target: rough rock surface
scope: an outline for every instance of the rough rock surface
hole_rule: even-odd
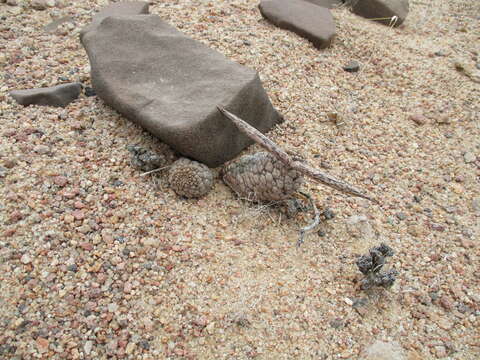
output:
[[[113,3],[101,9],[98,13],[93,16],[91,24],[82,29],[81,33],[81,37],[87,32],[92,30],[102,22],[102,20],[110,16],[123,16],[136,15],[149,14],[149,3],[142,1],[121,1],[123,2]]]
[[[328,47],[331,43],[335,35],[335,26],[333,18],[329,9],[301,0],[269,0],[260,2],[259,7],[262,16],[269,20],[278,27],[292,31],[312,42],[315,47],[320,48]]]
[[[320,6],[327,8],[334,8],[339,6],[343,4],[343,1],[341,0],[304,0],[304,1]]]
[[[51,87],[39,88],[35,89],[15,90],[11,91],[10,94],[19,104],[26,106],[31,104],[64,107],[74,100],[77,99],[83,86],[79,83],[69,83],[67,84],[63,84]]]
[[[389,18],[382,20],[374,20],[386,25],[390,25],[391,21],[390,18],[394,16],[398,16],[398,20],[394,24],[394,26],[398,26],[402,24],[407,16],[409,11],[409,0],[350,0],[350,4],[352,5],[352,11],[356,14],[368,19],[385,18]]]
[[[99,25],[83,35],[82,40],[90,59],[92,84],[98,96],[121,114],[140,125],[182,154],[213,167],[217,166],[233,158],[252,141],[238,131],[235,126],[225,119],[215,106],[221,105],[236,113],[260,131],[265,132],[282,119],[270,102],[258,76],[255,71],[228,60],[221,54],[198,42],[187,37],[155,15],[138,15],[125,17],[107,17]]]
[[[227,164],[223,170],[223,181],[239,196],[246,199],[254,201],[266,202],[284,200],[290,198],[293,193],[297,191],[303,182],[303,176],[298,172],[288,167],[268,152],[259,152],[249,155],[245,155]]]

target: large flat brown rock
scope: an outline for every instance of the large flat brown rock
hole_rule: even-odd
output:
[[[230,60],[205,45],[186,36],[154,15],[107,16],[98,24],[83,33],[81,40],[88,54],[91,66],[91,80],[97,95],[106,103],[131,120],[137,123],[181,154],[212,166],[217,166],[233,158],[252,142],[217,110],[217,105],[222,105],[264,133],[283,119],[271,104],[256,72]]]

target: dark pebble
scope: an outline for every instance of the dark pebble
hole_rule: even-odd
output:
[[[144,340],[138,343],[138,346],[144,349],[144,350],[148,350],[150,349],[150,345],[148,341]]]
[[[67,268],[67,270],[73,272],[77,272],[78,270],[78,266],[75,264],[71,265],[70,264]]]
[[[325,211],[324,209],[323,216],[324,216],[326,220],[330,220],[334,218],[335,217],[335,213],[330,209],[328,207]]]
[[[404,220],[408,217],[407,216],[405,213],[401,212],[400,212],[396,214],[396,217],[400,220]]]
[[[84,92],[87,97],[96,96],[96,94],[95,90],[91,87],[87,87],[89,86],[85,87]]]
[[[471,313],[473,311],[472,308],[463,303],[459,303],[456,307],[459,312],[463,314],[467,313]]]
[[[0,355],[14,354],[16,351],[16,346],[7,344],[3,344],[5,345],[0,345]]]
[[[320,166],[325,169],[330,169],[332,168],[329,163],[328,163],[325,161],[321,161]]]
[[[120,243],[124,243],[126,241],[125,237],[121,236],[118,236],[113,239]]]
[[[0,178],[2,178],[6,176],[8,172],[8,171],[5,167],[1,166],[0,167]]]
[[[430,292],[429,295],[432,301],[436,301],[439,297],[438,292]]]
[[[368,303],[368,299],[366,298],[358,298],[353,301],[353,303],[352,307],[356,308],[357,307],[366,306]]]
[[[330,326],[335,329],[343,328],[345,325],[344,321],[342,319],[338,318],[334,319],[335,320],[330,321]]]
[[[445,227],[443,225],[436,223],[432,223],[431,225],[431,229],[437,231],[441,232],[445,231]]]
[[[124,185],[124,184],[123,182],[119,180],[114,180],[116,181],[113,181],[112,185],[116,187],[118,187]]]
[[[320,230],[317,232],[318,236],[323,237],[327,236],[326,235],[325,231],[321,230]]]
[[[356,61],[354,60],[352,61],[351,61],[344,66],[343,65],[343,70],[347,71],[348,72],[358,72],[360,68],[360,64]]]

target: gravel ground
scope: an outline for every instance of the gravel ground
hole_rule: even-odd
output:
[[[479,231],[480,227],[480,115],[478,69],[480,46],[480,3],[467,0],[411,0],[411,12],[402,28],[392,29],[363,20],[344,9],[333,10],[338,34],[332,48],[319,52],[309,42],[269,24],[261,16],[254,0],[205,1],[177,0],[167,2],[154,0],[150,10],[176,27],[236,61],[258,70],[271,100],[287,120],[269,134],[280,146],[301,153],[309,162],[378,196],[381,206],[339,194],[311,182],[304,186],[320,207],[332,209],[336,216],[322,224],[318,234],[309,235],[301,248],[295,248],[299,228],[310,220],[307,213],[288,219],[277,209],[240,202],[218,178],[211,193],[202,200],[182,200],[167,186],[166,175],[140,177],[130,165],[129,144],[138,144],[162,152],[173,162],[174,154],[165,146],[104,105],[98,98],[84,96],[64,109],[18,105],[8,96],[8,90],[52,85],[77,80],[89,85],[89,61],[78,39],[78,32],[106,1],[65,1],[43,11],[0,3],[0,225],[0,358],[5,359],[213,359],[357,359],[368,353],[372,343],[390,359],[479,359],[480,351]],[[355,265],[356,257],[383,240],[397,251],[389,263],[401,273],[392,290],[360,291],[360,274]],[[75,20],[48,34],[43,28],[54,19],[69,15]],[[345,72],[342,67],[352,59],[362,64],[359,73]]]

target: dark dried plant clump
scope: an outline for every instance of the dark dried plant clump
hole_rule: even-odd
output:
[[[167,161],[166,157],[162,154],[159,154],[152,151],[144,148],[138,145],[130,145],[126,148],[131,152],[131,162],[132,166],[140,170],[145,171],[151,171],[162,167],[166,165]]]
[[[394,283],[398,274],[397,270],[393,269],[385,271],[381,271],[386,262],[386,258],[394,255],[393,249],[383,243],[369,250],[369,254],[360,256],[356,263],[359,269],[365,277],[361,282],[361,287],[364,291],[374,286],[390,288]]]
[[[169,180],[170,186],[178,195],[190,198],[197,198],[205,196],[212,189],[214,177],[212,171],[205,165],[195,161],[185,158],[181,158],[173,163],[169,171]]]

